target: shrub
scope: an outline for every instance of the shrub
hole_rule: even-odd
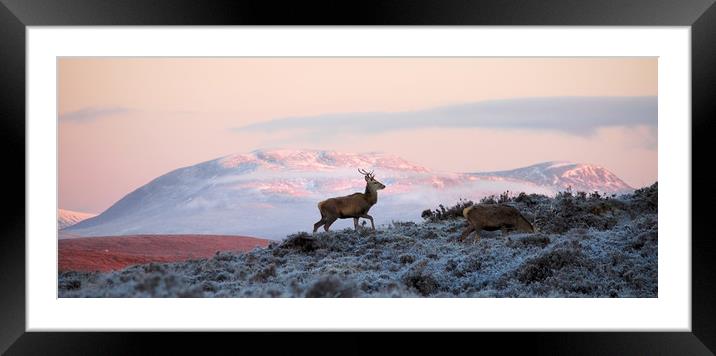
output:
[[[415,270],[406,274],[403,279],[405,285],[418,291],[421,295],[426,296],[436,292],[439,287],[437,280],[430,275],[423,272],[423,270]]]
[[[422,260],[403,276],[402,280],[407,287],[415,290],[423,296],[427,296],[438,291],[439,287],[439,284],[435,278],[429,273],[425,271],[428,261],[426,260]]]
[[[315,250],[320,247],[318,241],[306,232],[300,232],[296,234],[289,235],[279,247],[279,248],[290,249],[298,250],[302,252],[310,252]]]
[[[647,212],[651,212],[656,213],[658,210],[658,182],[648,187],[643,188],[635,190],[631,197],[631,206],[635,209],[640,213]]]
[[[415,261],[415,257],[412,255],[406,255],[408,254],[400,256],[400,263],[403,264],[409,264],[414,262]]]
[[[310,298],[349,298],[358,296],[358,292],[353,285],[343,283],[338,279],[332,276],[327,276],[322,278],[321,278],[310,286],[305,293],[305,297]]]
[[[475,204],[470,200],[466,200],[460,199],[456,204],[450,207],[446,208],[444,205],[440,204],[437,209],[433,210],[427,209],[422,212],[421,217],[426,220],[434,222],[439,221],[461,218],[463,217],[462,213],[464,209]]]
[[[510,237],[506,243],[507,246],[515,248],[534,246],[538,247],[543,248],[550,244],[551,241],[549,237],[541,234],[530,235],[513,238]]]
[[[575,228],[594,228],[598,230],[605,230],[613,228],[618,222],[618,214],[625,209],[624,203],[601,195],[597,192],[588,195],[582,192],[573,193],[568,190],[557,193],[546,208],[535,209],[535,225],[541,232],[561,234]]]
[[[270,264],[270,265],[253,275],[250,280],[253,282],[266,282],[269,278],[276,277],[276,265],[274,264]]]
[[[514,197],[513,200],[514,202],[523,204],[529,207],[530,207],[534,206],[538,204],[540,200],[548,199],[547,197],[543,195],[534,194],[529,194],[529,195],[523,192],[521,192],[518,196]]]
[[[489,195],[491,196],[487,196],[480,199],[480,203],[485,204],[497,204],[497,199],[495,195]]]
[[[80,289],[81,285],[82,285],[80,280],[76,279],[71,279],[73,280],[65,280],[60,282],[59,285],[59,289],[62,290],[73,290]]]
[[[517,277],[519,281],[527,284],[544,280],[553,275],[554,271],[564,268],[571,265],[583,265],[585,262],[585,258],[580,249],[570,248],[559,248],[551,251],[535,258],[526,261],[517,272]]]

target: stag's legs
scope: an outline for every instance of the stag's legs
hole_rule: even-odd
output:
[[[465,240],[469,235],[472,231],[475,231],[475,227],[472,224],[468,223],[468,225],[464,230],[460,238],[460,240],[461,242]]]
[[[325,219],[324,228],[326,232],[328,232],[330,227],[337,219],[337,218],[330,217],[328,218],[323,218]]]
[[[375,230],[375,227],[374,222],[372,216],[371,216],[367,214],[364,214],[359,217],[361,217],[370,220],[371,224],[373,230]]]
[[[357,224],[360,222],[360,218],[353,218],[353,226],[355,226],[356,230],[357,231],[358,231],[358,227],[361,225]]]
[[[482,232],[482,226],[478,224],[475,227],[474,225],[475,232],[475,236],[473,240],[473,243],[475,243],[480,240],[480,236],[479,234],[481,230]]]
[[[324,218],[322,216],[321,220],[320,220],[314,224],[313,233],[315,233],[319,227],[325,224]]]

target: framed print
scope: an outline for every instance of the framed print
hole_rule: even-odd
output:
[[[336,296],[360,298],[658,298],[658,282],[657,57],[300,57],[58,57],[58,298],[126,298],[157,297],[238,298]],[[677,260],[679,248],[671,245],[661,254],[665,260]],[[531,153],[508,142],[531,142]],[[359,99],[371,108],[367,113],[351,101]],[[663,55],[662,71],[666,73],[670,57]],[[526,81],[512,73],[531,73]],[[660,210],[677,219],[668,206]],[[39,42],[43,33],[30,31]]]
[[[502,343],[514,337],[549,345],[542,352],[708,354],[715,348],[712,298],[713,246],[704,230],[703,162],[714,81],[712,45],[716,14],[711,2],[601,5],[586,3],[578,9],[558,1],[546,7],[473,4],[377,6],[373,17],[359,10],[339,17],[315,17],[310,6],[296,11],[310,16],[285,18],[254,5],[170,6],[67,4],[5,1],[1,10],[6,152],[24,151],[24,159],[8,153],[8,172],[26,172],[7,175],[9,187],[26,187],[9,212],[4,242],[3,347],[10,353],[103,352],[102,344],[120,345],[108,352],[123,353],[154,337],[170,344],[174,334],[126,333],[133,331],[494,331],[466,336]],[[362,337],[340,332],[335,339],[356,343]],[[268,341],[285,335],[264,333],[247,336]],[[235,336],[202,334],[216,344]]]

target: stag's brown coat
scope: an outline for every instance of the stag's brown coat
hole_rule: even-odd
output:
[[[353,218],[355,230],[358,230],[358,224],[359,218],[364,218],[370,220],[373,230],[375,230],[373,217],[367,214],[370,208],[377,203],[378,197],[378,190],[384,189],[385,185],[377,181],[371,173],[359,170],[364,176],[366,181],[365,193],[356,193],[346,196],[330,198],[318,203],[318,208],[322,218],[314,224],[314,234],[320,226],[324,226],[325,231],[329,231],[329,227],[338,219]]]
[[[468,227],[464,230],[460,240],[463,242],[472,231],[476,231],[475,240],[479,240],[479,232],[482,230],[490,231],[501,230],[504,235],[512,230],[523,232],[534,232],[534,228],[530,222],[515,208],[511,206],[503,204],[477,204],[464,209],[463,214],[468,222]]]

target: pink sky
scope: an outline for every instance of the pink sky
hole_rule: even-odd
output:
[[[367,127],[365,132],[303,132],[295,129],[246,131],[238,129],[251,124],[260,125],[277,119],[351,113],[382,113],[418,112],[435,108],[501,99],[579,97],[628,97],[657,95],[657,60],[652,58],[593,58],[589,59],[547,58],[228,58],[91,59],[71,58],[59,60],[59,191],[60,208],[99,213],[131,191],[171,170],[233,153],[273,147],[315,148],[357,152],[378,151],[393,153],[431,169],[445,171],[488,171],[514,168],[550,160],[564,160],[602,165],[636,188],[657,180],[656,122],[632,121],[576,132],[528,127],[425,127],[409,125],[393,131]]]

